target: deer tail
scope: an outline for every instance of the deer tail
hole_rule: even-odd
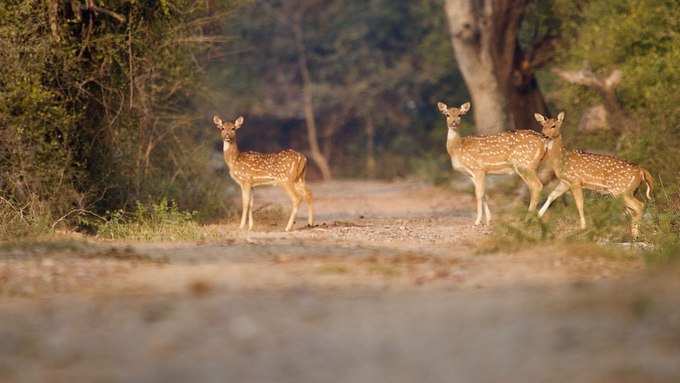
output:
[[[306,173],[308,162],[308,160],[306,156],[301,154],[298,161],[298,179],[302,179],[304,181],[306,177]]]
[[[653,190],[653,185],[654,181],[653,177],[646,169],[642,168],[641,169],[641,175],[643,180],[646,184],[647,187],[646,194],[647,199],[650,200],[652,199],[651,193]]]

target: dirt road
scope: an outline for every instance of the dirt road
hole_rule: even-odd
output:
[[[238,232],[236,222],[207,228],[220,236],[197,243],[131,243],[90,241],[73,245],[16,248],[0,253],[0,381],[41,382],[101,381],[170,382],[325,382],[675,382],[680,381],[680,296],[673,276],[649,277],[641,260],[632,255],[617,257],[592,255],[579,245],[544,247],[512,253],[478,254],[476,245],[492,236],[491,231],[473,226],[472,196],[409,182],[390,183],[347,181],[312,186],[316,201],[318,227],[302,228],[306,209],[301,209],[296,232],[282,233],[288,207],[283,192],[276,189],[256,190],[255,232]]]

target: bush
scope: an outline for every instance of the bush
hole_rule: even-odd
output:
[[[97,228],[97,237],[112,239],[145,240],[195,240],[203,238],[204,234],[196,221],[196,212],[180,211],[174,203],[162,199],[159,203],[144,205],[138,202],[135,209],[130,213],[121,210],[117,210],[109,214],[109,218],[104,222],[99,224]]]
[[[198,2],[190,0],[166,0],[158,2],[113,0],[103,5],[109,12],[95,13],[65,1],[9,0],[0,2],[0,144],[0,195],[6,200],[0,236],[49,231],[60,217],[68,216],[67,223],[77,224],[80,217],[69,212],[89,210],[96,213],[133,208],[140,202],[169,197],[185,209],[200,210],[202,218],[225,213],[224,177],[219,177],[210,166],[214,130],[201,109],[208,103],[202,96],[208,93],[202,67],[204,55],[222,41],[216,23],[238,4],[232,1]]]
[[[18,206],[3,198],[0,201],[0,241],[13,240],[19,238],[39,236],[48,232],[51,226],[52,220],[49,210],[38,204]]]
[[[562,21],[562,35],[575,37],[562,39],[556,67],[579,69],[586,63],[597,76],[606,76],[616,68],[622,71],[622,81],[616,89],[616,96],[627,114],[639,127],[640,131],[625,131],[617,133],[613,130],[594,132],[581,132],[576,129],[580,115],[586,108],[602,102],[601,97],[591,89],[558,81],[547,74],[544,82],[558,107],[568,112],[564,132],[568,147],[594,151],[608,152],[640,165],[649,170],[655,179],[655,202],[647,204],[647,219],[643,228],[643,239],[655,241],[667,234],[680,235],[680,180],[677,176],[677,164],[680,158],[680,67],[676,64],[680,59],[680,8],[675,0],[589,0],[575,6],[573,1],[555,0],[555,9]],[[603,228],[607,226],[609,217],[618,219],[619,215],[604,214]],[[592,216],[596,221],[600,216]]]
[[[601,244],[625,242],[631,240],[630,227],[630,218],[625,214],[622,201],[610,197],[606,197],[590,192],[586,192],[584,200],[584,211],[588,227],[584,230],[580,229],[579,215],[572,198],[566,194],[551,205],[544,217],[540,219],[535,215],[527,214],[526,205],[522,204],[510,211],[497,215],[493,228],[493,234],[478,247],[478,252],[482,253],[502,251],[515,251],[535,246],[554,242],[564,244]],[[642,239],[652,242],[656,242],[656,220],[650,218],[655,214],[649,214],[642,220],[643,235]],[[649,209],[654,210],[653,206]]]

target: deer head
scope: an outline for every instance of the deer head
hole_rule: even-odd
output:
[[[452,107],[449,108],[446,104],[442,102],[438,102],[437,105],[439,111],[446,117],[447,125],[448,129],[457,129],[460,125],[461,117],[467,113],[470,110],[471,104],[467,102],[461,105],[460,108]]]
[[[236,131],[238,129],[243,125],[244,119],[242,116],[238,117],[234,122],[223,122],[219,116],[215,115],[213,118],[213,122],[216,128],[219,130],[224,142],[231,143],[235,141]]]
[[[555,119],[545,117],[539,113],[535,113],[534,116],[536,120],[542,127],[542,133],[549,138],[555,138],[561,135],[561,127],[565,117],[565,113],[561,111]]]

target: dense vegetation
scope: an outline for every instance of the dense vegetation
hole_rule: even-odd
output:
[[[219,30],[221,24],[235,4],[223,2],[208,10],[206,3],[189,0],[167,1],[108,1],[107,8],[89,7],[79,1],[10,0],[0,4],[0,112],[0,185],[3,203],[0,207],[0,216],[3,238],[21,231],[43,231],[62,221],[87,225],[87,221],[110,210],[131,207],[137,202],[154,201],[163,196],[176,201],[184,208],[208,213],[219,211],[224,188],[208,170],[210,132],[198,128],[206,125],[199,106],[207,102],[203,65],[208,54],[218,54],[225,41]]]
[[[671,246],[677,255],[680,226],[680,187],[678,166],[680,139],[680,67],[676,64],[680,58],[680,6],[674,1],[630,0],[623,1],[597,0],[582,3],[575,13],[571,2],[564,1],[563,9],[569,9],[571,13],[562,16],[563,35],[574,37],[562,39],[557,66],[584,71],[595,78],[607,78],[615,70],[621,70],[621,79],[614,92],[622,122],[609,117],[609,127],[603,131],[587,132],[576,129],[583,112],[596,104],[606,102],[596,89],[555,80],[552,89],[555,106],[566,110],[571,118],[567,129],[570,146],[613,153],[647,168],[654,174],[656,190],[654,201],[649,209],[647,239]],[[615,120],[620,126],[612,126]]]
[[[414,175],[441,180],[451,176],[443,147],[443,122],[433,106],[436,101],[462,102],[469,98],[454,58],[442,1],[430,0],[267,1],[113,0],[98,8],[97,2],[69,1],[7,0],[0,5],[0,237],[50,230],[60,224],[83,228],[103,227],[100,221],[167,200],[203,219],[224,215],[229,186],[215,146],[216,137],[209,124],[209,115],[217,110],[228,118],[247,116],[239,140],[243,148],[267,151],[290,145],[326,161],[333,176],[386,178]],[[529,3],[520,28],[519,43],[528,52],[533,45],[542,48],[542,65],[536,77],[552,112],[567,110],[566,138],[568,146],[613,153],[645,166],[657,177],[656,201],[646,219],[648,240],[677,241],[680,188],[677,166],[680,127],[680,5],[671,0],[556,0]],[[613,93],[616,108],[602,129],[582,130],[581,115],[605,101],[598,89],[564,80],[555,69],[605,78],[618,69],[622,76]],[[318,140],[310,153],[309,122],[316,125]],[[320,177],[319,167],[313,167],[312,177]],[[305,114],[306,101],[314,114]]]

